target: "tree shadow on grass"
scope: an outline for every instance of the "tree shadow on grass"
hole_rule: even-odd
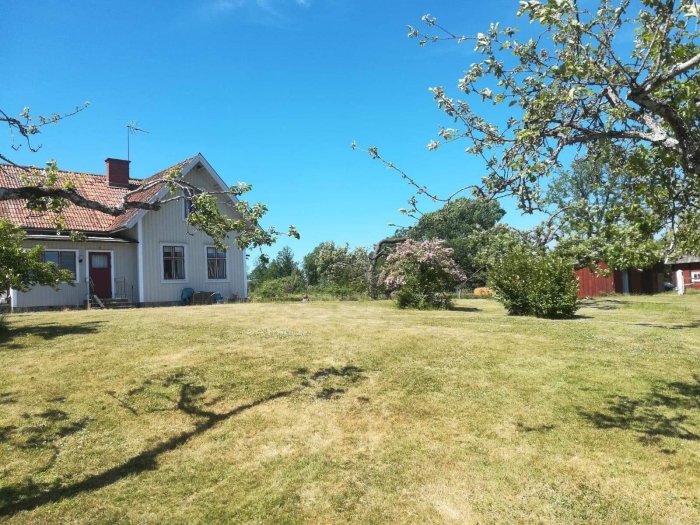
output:
[[[159,457],[184,445],[194,438],[207,432],[223,422],[255,407],[316,387],[321,389],[315,396],[325,399],[336,399],[345,393],[346,389],[324,386],[324,381],[333,378],[340,378],[346,383],[354,383],[364,378],[361,368],[350,365],[339,369],[333,367],[321,369],[313,373],[305,369],[299,369],[293,374],[301,378],[300,384],[287,389],[279,390],[249,403],[243,404],[224,412],[217,412],[203,408],[212,405],[204,399],[207,388],[189,381],[185,375],[177,374],[170,376],[163,382],[163,386],[177,386],[179,393],[173,409],[193,417],[194,428],[165,440],[114,467],[74,483],[63,485],[59,483],[39,485],[31,479],[23,484],[0,488],[0,516],[11,516],[19,512],[33,509],[50,503],[54,503],[80,494],[99,490],[125,478],[157,469]],[[63,421],[63,415],[58,410],[43,414],[50,420]],[[131,413],[139,413],[136,409],[131,408]],[[145,385],[151,385],[152,381],[147,381]],[[131,392],[142,390],[134,388]]]
[[[13,392],[0,392],[0,405],[5,405],[14,404],[17,402],[15,397],[15,393]]]
[[[653,323],[635,323],[636,326],[641,326],[645,327],[658,328],[673,330],[687,329],[700,328],[700,320],[696,320],[686,323],[667,324]]]
[[[0,428],[0,443],[5,443],[17,450],[32,451],[34,455],[32,461],[35,467],[35,473],[45,472],[54,466],[60,452],[59,444],[62,439],[86,428],[90,422],[91,418],[73,418],[65,411],[50,407],[38,414],[23,413],[22,417],[25,423],[21,426],[15,425],[7,425]],[[0,489],[0,502],[3,501],[3,489]]]
[[[0,350],[4,348],[16,349],[25,347],[25,344],[16,340],[19,338],[29,336],[36,336],[46,340],[51,340],[68,335],[79,335],[92,334],[97,332],[102,321],[91,321],[77,324],[49,323],[27,326],[16,328],[10,327],[6,330],[0,333]]]
[[[557,428],[551,424],[529,425],[525,424],[521,422],[516,422],[516,427],[517,431],[525,433],[547,433]]]
[[[594,412],[579,411],[581,415],[599,429],[617,429],[628,430],[638,434],[639,441],[646,445],[661,445],[663,437],[694,441],[700,440],[700,422],[697,417],[700,412],[700,375],[694,375],[692,380],[687,382],[665,382],[656,384],[649,393],[637,399],[624,396],[618,396],[610,400],[608,406],[604,411]],[[664,452],[673,453],[673,450],[663,449]]]
[[[587,299],[583,299],[580,301],[581,307],[591,308],[596,309],[609,311],[619,309],[629,304],[629,301],[623,301],[625,300],[607,298],[599,299],[595,299],[589,298]]]
[[[475,307],[455,306],[451,306],[448,311],[468,312],[472,313],[481,311],[481,309]]]

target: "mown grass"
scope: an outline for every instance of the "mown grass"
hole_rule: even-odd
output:
[[[457,311],[401,312],[385,302],[227,305],[203,307],[27,314],[9,316],[9,332],[0,341],[0,519],[13,523],[653,523],[700,523],[700,296],[663,296],[637,298],[613,297],[588,303],[577,320],[557,321],[507,317],[493,300],[460,300]]]

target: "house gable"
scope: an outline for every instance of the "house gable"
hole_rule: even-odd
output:
[[[205,188],[209,191],[220,191],[224,192],[230,190],[224,181],[200,152],[196,155],[154,176],[162,176],[174,169],[180,169],[182,179],[186,179],[200,172],[205,175],[199,181],[189,180],[196,186]],[[122,228],[130,228],[135,226],[150,210],[136,210],[123,222]],[[156,202],[168,196],[169,188],[164,184],[150,194],[144,201],[147,202]],[[238,199],[231,194],[227,194],[219,201],[224,200],[228,201],[233,205],[238,204]],[[234,218],[235,212],[232,207],[224,207],[221,209]],[[213,186],[207,183],[212,182]]]
[[[232,235],[226,242],[227,247],[225,264],[226,270],[225,277],[220,279],[210,279],[207,256],[207,248],[212,248],[213,242],[209,236],[188,224],[184,214],[184,200],[178,199],[164,203],[160,210],[140,214],[137,224],[140,239],[139,254],[143,283],[141,287],[143,294],[139,301],[160,303],[178,300],[183,288],[192,288],[198,291],[207,291],[218,292],[225,298],[239,297],[246,297],[245,280],[245,252],[238,247]],[[183,168],[182,177],[196,186],[208,191],[225,191],[226,189],[219,177],[213,173],[207,163],[199,161]],[[182,266],[183,275],[169,276],[164,275],[164,252],[172,253],[173,249],[182,254],[182,261],[177,264]],[[234,202],[227,195],[219,195],[219,207],[222,212],[235,216]]]

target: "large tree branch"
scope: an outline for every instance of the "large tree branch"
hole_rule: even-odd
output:
[[[74,190],[70,189],[33,186],[23,186],[14,188],[0,187],[0,201],[24,199],[31,200],[46,198],[57,198],[64,199],[80,207],[95,210],[113,216],[118,216],[124,213],[128,209],[159,210],[161,206],[160,202],[151,203],[140,201],[123,201],[120,206],[109,206],[97,201],[84,197]]]
[[[680,75],[689,71],[700,64],[700,52],[688,60],[672,67],[667,73],[648,78],[641,86],[640,91],[649,94],[667,82]]]
[[[648,92],[641,89],[632,89],[628,95],[628,99],[636,103],[641,107],[656,115],[658,115],[666,122],[673,132],[675,139],[668,138],[665,142],[661,144],[680,153],[683,164],[688,171],[696,175],[700,175],[700,146],[694,132],[690,128],[683,118],[679,115],[677,110],[669,105],[652,98]]]
[[[395,246],[406,241],[408,237],[393,237],[389,238],[385,238],[375,245],[374,250],[368,254],[368,262],[366,278],[369,296],[375,299],[377,294],[375,278],[376,274],[376,267],[380,258],[388,253],[387,248],[391,246]]]

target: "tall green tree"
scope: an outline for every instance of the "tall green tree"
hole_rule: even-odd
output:
[[[305,256],[303,262],[303,268],[308,284],[312,286],[319,285],[343,290],[356,293],[364,290],[366,285],[365,281],[367,269],[369,262],[367,250],[361,247],[350,250],[348,244],[337,246],[332,240],[321,243]]]
[[[453,250],[453,257],[461,269],[469,278],[470,285],[479,286],[485,283],[484,265],[478,256],[489,242],[490,231],[506,213],[497,201],[460,198],[448,203],[438,210],[433,212],[423,214],[414,226],[398,231],[397,235],[403,235],[414,240],[427,240],[440,239],[446,241],[445,246]]]
[[[293,251],[289,246],[285,246],[280,250],[275,258],[270,264],[268,270],[268,277],[274,279],[291,276],[300,273],[300,269],[298,264],[294,259],[294,255]]]
[[[676,179],[658,176],[658,184],[648,186],[634,171],[635,154],[627,152],[621,147],[603,141],[590,147],[586,155],[573,161],[571,169],[563,171],[553,179],[548,189],[546,201],[554,210],[545,235],[556,241],[559,250],[583,264],[594,264],[602,260],[614,269],[643,268],[677,255],[697,253],[700,249],[698,228],[700,218],[697,210],[685,207],[683,202],[676,198],[673,185]],[[683,228],[691,230],[678,235]]]
[[[556,242],[558,251],[583,264],[593,265],[603,260],[614,269],[643,268],[662,260],[667,255],[664,251],[664,240],[673,226],[673,200],[656,199],[658,191],[665,192],[665,188],[654,188],[652,194],[637,186],[641,183],[631,170],[627,151],[619,146],[602,143],[591,148],[586,156],[573,161],[571,169],[562,172],[554,178],[548,188],[547,201],[555,211],[548,225],[548,236]],[[672,206],[661,206],[662,202]]]
[[[269,257],[262,253],[257,260],[255,266],[248,276],[248,280],[251,290],[255,289],[260,284],[268,279],[269,267]]]

